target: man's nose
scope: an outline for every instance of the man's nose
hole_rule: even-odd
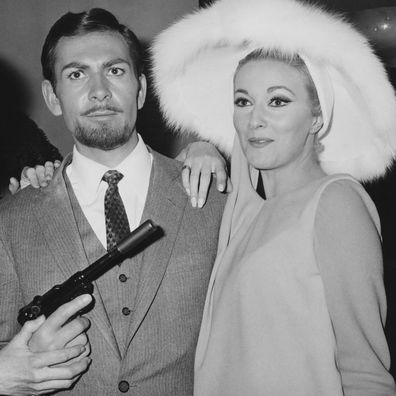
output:
[[[255,106],[252,110],[250,116],[249,124],[252,129],[263,128],[265,128],[268,124],[266,110],[258,106]]]
[[[112,96],[111,91],[109,87],[109,83],[105,76],[101,75],[96,75],[92,77],[90,84],[89,99],[93,101],[96,101],[101,102],[105,100],[109,100]]]

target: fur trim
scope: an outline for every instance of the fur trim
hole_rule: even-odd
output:
[[[365,37],[339,16],[331,14],[317,7],[294,0],[219,0],[210,7],[190,14],[166,30],[158,36],[152,47],[154,83],[162,111],[168,124],[184,133],[196,132],[201,138],[212,141],[227,153],[231,152],[235,132],[232,121],[233,105],[232,79],[239,60],[255,48],[277,48],[286,52],[298,53],[305,59],[311,60],[329,75],[334,95],[334,105],[328,131],[322,140],[324,150],[320,157],[322,167],[328,174],[346,172],[361,180],[368,180],[383,174],[392,162],[396,148],[396,98],[382,63],[374,54]]]

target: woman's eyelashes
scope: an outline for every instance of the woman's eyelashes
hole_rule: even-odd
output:
[[[269,105],[273,107],[282,107],[286,105],[292,101],[288,98],[284,96],[274,96],[276,97],[272,97],[269,101]]]
[[[268,101],[268,105],[272,107],[281,107],[285,106],[292,101],[291,100],[291,99],[287,97],[283,96],[273,96],[275,97],[271,97]],[[252,101],[244,97],[236,97],[234,101],[234,105],[238,107],[244,107],[252,105]]]
[[[247,98],[243,97],[236,97],[234,100],[234,105],[238,107],[245,107],[251,104],[251,103]]]

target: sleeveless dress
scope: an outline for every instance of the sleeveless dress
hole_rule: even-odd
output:
[[[342,372],[338,363],[338,349],[333,319],[330,314],[323,278],[315,250],[315,220],[319,204],[328,187],[335,183],[351,188],[358,193],[379,233],[379,219],[374,205],[360,184],[349,175],[336,175],[324,177],[290,193],[266,200],[261,199],[253,189],[255,175],[248,165],[236,141],[234,148],[232,166],[234,190],[227,203],[221,228],[218,254],[209,285],[196,354],[194,396],[254,396],[259,395],[278,396],[341,396],[345,394],[378,395],[395,395],[393,379],[384,367],[389,366],[389,357],[381,321],[385,321],[385,302],[381,274],[376,279],[376,290],[372,310],[378,314],[378,324],[373,332],[379,349],[370,354],[378,363],[378,371],[372,375],[373,383],[382,383],[380,392],[376,394],[375,384],[372,392],[366,389],[359,393],[347,393],[343,386]],[[355,384],[348,384],[353,389]]]

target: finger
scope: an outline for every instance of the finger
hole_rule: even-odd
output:
[[[24,167],[22,171],[21,176],[21,187],[27,183],[28,185],[29,183],[35,188],[39,188],[40,184],[37,176],[35,168],[28,167]]]
[[[43,368],[38,378],[43,380],[56,379],[72,379],[79,375],[87,369],[92,359],[86,356],[85,358],[75,362],[72,364],[68,365],[54,366]]]
[[[35,169],[36,174],[40,187],[45,187],[48,185],[45,174],[45,167],[42,165],[36,165],[34,169]]]
[[[25,323],[20,331],[14,338],[11,342],[13,342],[17,343],[21,345],[27,345],[28,342],[32,336],[33,333],[40,328],[40,326],[44,323],[45,319],[46,318],[42,315],[34,320],[28,321]]]
[[[209,189],[210,184],[212,179],[212,173],[208,170],[202,170],[200,176],[199,184],[198,199],[198,208],[202,208],[206,201]]]
[[[19,191],[20,187],[19,181],[16,178],[12,177],[10,179],[9,186],[9,190],[12,195]]]
[[[83,346],[85,347],[85,351],[76,357],[71,359],[68,361],[64,363],[58,364],[61,365],[67,365],[74,364],[75,362],[80,360],[90,355],[91,353],[91,349],[90,344],[87,339],[87,336],[86,338],[87,342],[83,345],[81,344],[77,346],[81,347],[79,346]],[[74,340],[72,341],[65,346],[68,347],[74,342]],[[77,337],[78,339],[81,337]]]
[[[37,353],[36,358],[37,364],[36,362],[36,367],[44,367],[67,362],[77,357],[86,352],[86,347],[83,345],[75,346],[53,351]]]
[[[89,346],[88,338],[85,332],[78,335],[73,339],[69,341],[66,345],[66,347],[70,347],[74,346],[79,345]]]
[[[61,161],[59,160],[55,160],[54,163],[54,168],[56,169],[60,167],[61,163]]]
[[[184,148],[184,149],[180,151],[180,152],[175,159],[181,162],[184,162],[187,156],[188,149],[186,148]]]
[[[49,161],[46,161],[44,165],[44,176],[46,181],[50,181],[52,179],[55,168],[54,167],[54,163]]]
[[[32,395],[39,395],[56,392],[56,391],[69,389],[73,384],[79,377],[75,378],[77,379],[69,380],[53,380],[39,383],[31,385],[31,389]]]
[[[86,306],[92,301],[92,296],[88,294],[84,294],[61,306],[52,314],[47,318],[46,322],[50,325],[54,327],[59,327],[59,328],[63,325],[72,317],[79,311]]]
[[[216,186],[218,191],[223,192],[225,189],[227,185],[227,181],[228,177],[224,167],[223,167],[216,169],[216,170],[214,174],[216,178]]]
[[[195,167],[193,166],[191,171],[190,174],[190,190],[191,194],[190,196],[191,204],[194,208],[197,207],[198,193],[199,186],[201,173],[201,168],[196,166]]]
[[[182,182],[183,186],[186,191],[187,195],[191,196],[190,195],[190,176],[191,168],[189,165],[185,164],[184,164],[182,168]]]
[[[57,366],[47,367],[39,370],[36,374],[35,383],[32,387],[35,392],[40,392],[58,389],[66,389],[70,387],[88,367],[91,361],[91,359],[87,357],[78,362],[68,366],[64,366],[58,367]]]
[[[232,191],[233,190],[233,186],[230,178],[228,176],[227,183],[227,190],[226,192],[228,193]]]
[[[61,342],[62,347],[80,335],[89,328],[90,322],[87,318],[83,317],[77,317],[62,327],[58,332],[58,338]],[[88,341],[86,339],[85,341],[84,344]]]

